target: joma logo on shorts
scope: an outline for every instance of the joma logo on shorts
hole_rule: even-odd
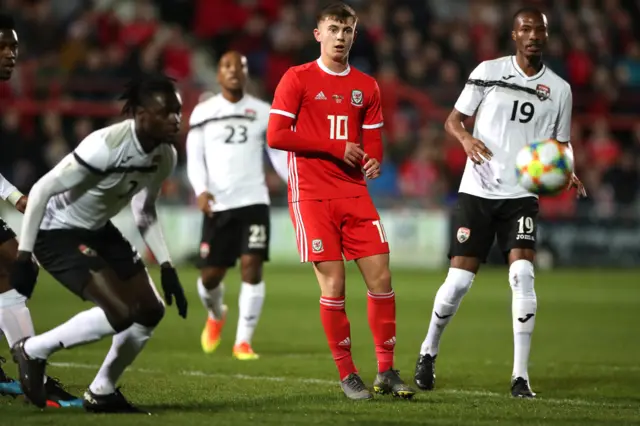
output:
[[[535,237],[533,235],[523,234],[517,234],[516,239],[517,240],[524,240],[535,241]]]

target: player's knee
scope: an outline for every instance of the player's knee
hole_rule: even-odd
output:
[[[222,281],[226,273],[226,269],[220,268],[205,268],[201,270],[201,277],[203,285],[207,290],[212,290],[218,287]]]
[[[114,330],[118,333],[125,330],[131,326],[134,322],[132,312],[128,307],[114,306],[107,307],[101,306],[109,323]]]
[[[457,303],[468,292],[472,285],[476,274],[466,270],[454,268],[450,268],[447,276],[443,285],[442,285],[438,295],[445,302],[451,304]]]
[[[391,284],[391,274],[390,269],[387,267],[381,269],[374,279],[367,283],[370,291],[377,293],[384,293],[392,291]]]
[[[344,296],[345,292],[345,281],[344,277],[334,276],[336,277],[326,277],[321,283],[321,291],[323,296],[330,297],[340,297]]]
[[[535,297],[534,282],[535,275],[533,263],[528,260],[521,260],[523,259],[512,262],[509,269],[509,281],[513,292],[521,297]]]
[[[163,318],[165,313],[165,307],[163,303],[159,300],[155,300],[155,301],[144,305],[140,305],[135,311],[132,319],[134,323],[140,324],[147,327],[156,327],[160,322]]]

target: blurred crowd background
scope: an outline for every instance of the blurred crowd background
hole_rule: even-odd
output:
[[[184,171],[184,142],[189,114],[198,101],[218,91],[215,79],[216,60],[226,49],[236,49],[248,56],[251,78],[249,92],[270,101],[278,81],[288,67],[318,58],[319,48],[312,35],[318,0],[3,0],[0,6],[15,17],[20,41],[19,65],[11,81],[0,85],[2,115],[0,126],[0,172],[24,191],[94,129],[120,119],[118,98],[125,80],[139,71],[161,70],[177,79],[185,104],[180,171],[165,185],[163,202],[181,204],[194,202]],[[386,127],[386,156],[381,179],[371,182],[370,189],[380,207],[399,208],[410,206],[428,209],[446,209],[455,199],[466,156],[458,143],[445,136],[442,124],[472,69],[481,61],[513,53],[511,34],[513,12],[525,4],[518,1],[470,0],[350,0],[360,15],[357,38],[351,56],[352,65],[377,77],[381,88]],[[636,119],[640,107],[640,25],[640,1],[596,0],[526,1],[545,10],[550,22],[550,37],[546,64],[572,84],[574,96],[574,120],[572,134],[578,172],[591,196],[578,202],[572,192],[542,201],[542,213],[548,218],[583,216],[597,218],[634,217],[638,212],[638,190],[640,163],[640,121]],[[286,185],[272,172],[268,180],[276,204],[286,201]]]

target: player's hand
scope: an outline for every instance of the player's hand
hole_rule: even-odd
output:
[[[363,168],[367,179],[374,179],[380,176],[381,172],[380,164],[378,160],[370,158],[366,153],[364,157],[365,164]]]
[[[468,157],[476,164],[480,165],[487,161],[491,160],[493,154],[486,146],[483,142],[469,135],[469,136],[461,140],[464,149]]]
[[[215,198],[211,193],[207,192],[202,192],[197,198],[197,205],[200,210],[208,216],[211,217],[213,216],[213,205],[215,202]]]
[[[15,207],[20,213],[24,213],[26,209],[28,200],[28,197],[24,195],[16,202]]]
[[[570,180],[569,184],[567,188],[569,191],[572,187],[577,189],[577,198],[587,197],[586,189],[585,188],[583,184],[577,176],[573,173]]]
[[[343,159],[348,166],[357,167],[366,154],[357,143],[347,142],[346,145]]]
[[[11,268],[10,283],[13,288],[19,293],[30,299],[34,289],[38,276],[39,268],[30,252],[19,251],[18,255]]]
[[[186,318],[188,307],[188,303],[185,297],[183,288],[180,282],[175,268],[169,264],[163,264],[161,267],[161,284],[167,305],[171,306],[173,302],[173,298],[175,298],[177,309],[178,307],[178,312],[181,317]]]

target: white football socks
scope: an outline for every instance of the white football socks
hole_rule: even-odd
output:
[[[101,308],[95,307],[78,314],[59,326],[47,332],[30,338],[26,341],[24,349],[28,356],[32,358],[46,359],[53,353],[63,348],[70,348],[99,340],[104,337],[115,334],[116,332],[108,321],[104,312]]]
[[[135,323],[127,329],[113,336],[111,347],[97,375],[89,388],[95,395],[104,395],[113,394],[116,390],[116,384],[128,366],[132,364],[151,336],[153,332],[154,328]]]
[[[198,278],[197,286],[199,295],[203,305],[209,314],[210,318],[217,320],[221,320],[224,314],[223,301],[225,288],[222,282],[215,288],[212,291],[205,288],[201,278]]]
[[[265,297],[265,283],[261,282],[257,284],[250,284],[243,281],[239,297],[239,316],[235,344],[237,345],[243,342],[250,343],[259,320],[261,313]]]
[[[509,272],[509,280],[512,291],[512,309],[514,340],[514,354],[513,377],[521,377],[528,381],[528,363],[530,351],[532,334],[535,326],[535,317],[537,309],[537,300],[534,288],[534,267],[532,263],[526,260],[517,260],[510,265]]]
[[[421,346],[420,354],[424,355],[428,354],[434,357],[438,353],[441,336],[445,328],[456,312],[464,295],[467,293],[473,282],[475,274],[465,270],[454,268],[450,268],[444,283],[440,287],[435,297],[431,319],[427,335]]]
[[[25,337],[29,337],[35,335],[33,324],[28,307],[26,305],[26,298],[13,289],[0,294],[0,329],[7,339],[8,344],[10,348],[18,341]]]

